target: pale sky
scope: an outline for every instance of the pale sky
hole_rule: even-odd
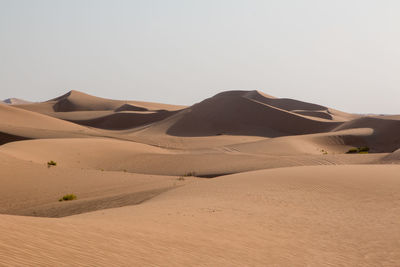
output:
[[[36,101],[43,101],[60,95],[72,89],[107,98],[139,100],[177,104],[193,104],[222,91],[235,89],[252,90],[256,89],[277,97],[286,97],[316,103],[349,112],[362,113],[400,113],[400,1],[396,0],[241,0],[81,0],[0,0],[0,99],[15,97]]]

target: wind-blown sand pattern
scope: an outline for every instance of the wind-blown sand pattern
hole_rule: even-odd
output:
[[[9,266],[304,266],[400,266],[400,116],[365,116],[350,114],[319,105],[288,99],[279,99],[258,91],[232,91],[224,92],[188,107],[146,102],[104,99],[74,91],[45,102],[33,103],[15,100],[0,106],[0,265]],[[369,154],[347,154],[350,148],[369,147]],[[58,201],[65,194],[76,194],[77,200]],[[47,165],[50,160],[56,162],[56,166]]]

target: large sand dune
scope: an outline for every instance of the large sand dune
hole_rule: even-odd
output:
[[[400,184],[400,124],[399,116],[364,116],[345,113],[328,107],[296,100],[276,98],[258,91],[233,91],[223,92],[189,107],[134,101],[110,100],[73,91],[45,102],[0,106],[0,265],[11,266],[133,266],[400,266],[399,198]],[[371,154],[346,154],[350,149],[369,146]],[[78,196],[77,200],[59,202],[60,197],[72,193]],[[48,166],[48,161],[55,161],[58,166]]]
[[[191,107],[191,108],[175,116],[175,122],[168,121],[172,124],[167,131],[168,134],[180,136],[190,136],[227,134],[236,135],[252,135],[270,137],[274,137],[288,135],[305,134],[329,131],[340,125],[337,122],[325,121],[315,118],[313,119],[257,101],[234,92],[217,95]]]

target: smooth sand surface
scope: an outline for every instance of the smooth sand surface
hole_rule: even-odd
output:
[[[60,217],[100,209],[134,204],[139,203],[169,189],[182,185],[188,181],[178,181],[176,177],[132,174],[127,172],[110,172],[102,170],[91,170],[66,167],[59,163],[53,167],[47,167],[47,160],[40,163],[22,160],[0,153],[0,180],[1,184],[0,195],[0,213],[49,217]],[[57,201],[64,196],[72,193],[78,197],[78,201],[64,202]]]
[[[285,168],[244,173],[212,179],[201,179],[165,193],[139,205],[105,210],[58,219],[5,216],[0,216],[0,263],[8,265],[72,265],[121,266],[138,265],[165,266],[358,266],[397,266],[400,260],[400,215],[399,211],[400,193],[399,166],[328,166]]]
[[[338,147],[342,149],[343,145],[321,145],[312,141],[315,136],[309,140],[303,136],[301,137],[276,139],[218,147],[207,149],[168,149],[130,141],[125,141],[107,138],[94,138],[46,139],[23,141],[9,143],[0,147],[0,152],[19,159],[40,164],[53,160],[57,162],[58,166],[74,168],[113,171],[124,171],[134,173],[183,176],[193,172],[197,176],[212,177],[239,172],[262,169],[293,166],[333,165],[338,164],[372,164],[377,163],[388,154],[349,155],[341,151],[337,152],[334,148]]]
[[[319,105],[295,100],[275,98],[259,91],[230,91],[221,93],[188,107],[145,102],[104,99],[76,91],[70,92],[45,102],[0,106],[0,265],[9,266],[310,266],[400,266],[400,116],[365,116],[350,114]],[[347,154],[351,148],[369,147],[369,154]],[[65,194],[76,194],[77,200],[59,201]],[[48,166],[49,161],[55,161],[57,166]]]

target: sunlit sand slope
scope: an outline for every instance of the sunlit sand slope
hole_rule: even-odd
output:
[[[112,265],[201,266],[398,266],[400,262],[400,229],[398,225],[400,218],[400,193],[399,166],[324,166],[280,169],[245,173],[208,180],[199,180],[163,194],[139,205],[100,211],[59,219],[32,218],[0,215],[0,265],[85,265],[108,266]]]

